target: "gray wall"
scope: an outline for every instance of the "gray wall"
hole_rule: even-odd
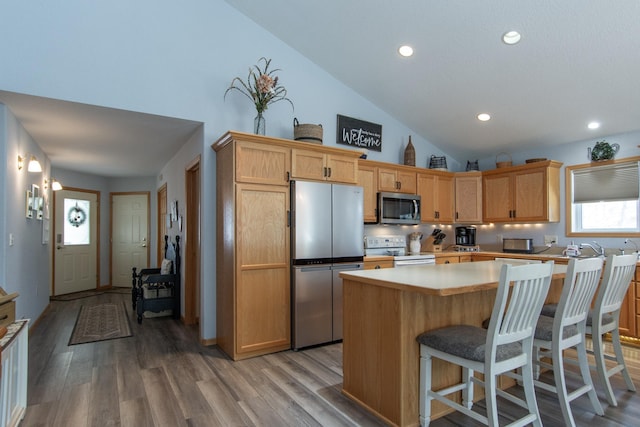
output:
[[[400,163],[408,136],[412,135],[418,166],[426,166],[430,155],[447,155],[384,111],[384,106],[375,106],[221,0],[192,0],[188,4],[153,0],[97,2],[90,3],[80,0],[68,0],[64,2],[11,2],[3,7],[3,22],[0,30],[2,67],[0,89],[14,92],[203,122],[202,128],[163,169],[163,181],[154,176],[153,183],[123,182],[112,183],[98,176],[89,180],[107,194],[110,190],[133,191],[144,185],[155,196],[155,190],[166,180],[170,199],[176,199],[184,205],[184,168],[197,155],[201,155],[202,187],[202,238],[201,243],[202,271],[202,338],[215,338],[216,325],[215,300],[215,155],[209,146],[228,129],[251,132],[256,109],[241,94],[228,94],[226,102],[222,96],[234,76],[246,77],[247,69],[263,56],[273,58],[273,65],[283,70],[278,74],[295,106],[295,113],[286,102],[272,105],[266,113],[268,136],[291,138],[293,116],[303,123],[322,123],[325,131],[325,145],[335,146],[336,114],[342,114],[381,124],[383,128],[383,153],[371,152],[369,159]],[[37,318],[47,306],[48,252],[39,239],[41,233],[34,220],[26,221],[21,209],[26,188],[34,177],[18,173],[15,164],[18,148],[34,151],[48,169],[50,163],[10,113],[4,116],[1,133],[8,144],[4,147],[5,169],[0,190],[4,203],[0,233],[4,261],[0,266],[0,276],[8,289],[21,291],[17,316]],[[579,163],[586,157],[586,144],[577,144],[570,147],[548,147],[514,156],[514,163],[530,157],[556,158],[567,163]],[[56,170],[57,177],[66,185],[82,187],[86,177]],[[541,235],[549,231],[563,236],[561,226],[545,225],[535,231]],[[450,170],[460,170],[466,160],[447,157]],[[496,226],[504,235],[529,232]],[[9,248],[7,236],[11,232],[18,236],[16,245]],[[495,159],[481,159],[481,169],[488,169]],[[489,239],[492,229],[483,230],[480,237]],[[108,271],[101,258],[101,272]]]

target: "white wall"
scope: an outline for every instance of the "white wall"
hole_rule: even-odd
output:
[[[295,106],[295,113],[287,103],[276,103],[266,111],[267,135],[291,138],[293,117],[298,117],[302,123],[322,123],[325,131],[325,145],[335,145],[336,115],[341,114],[381,124],[383,128],[383,153],[370,152],[370,159],[399,163],[409,134],[413,134],[418,163],[424,165],[431,154],[444,154],[383,111],[342,84],[295,51],[220,0],[191,0],[187,4],[165,0],[115,1],[89,4],[80,0],[70,0],[63,2],[40,2],[37,6],[27,2],[13,2],[3,7],[3,24],[0,28],[0,54],[3,64],[0,76],[0,89],[15,92],[204,122],[199,149],[202,155],[202,260],[215,260],[215,156],[210,144],[229,129],[251,132],[255,110],[248,100],[239,94],[231,94],[223,101],[223,93],[235,76],[245,77],[249,67],[263,56],[272,58],[274,66],[282,69],[279,76]],[[206,340],[215,337],[215,292],[207,287],[203,292],[204,303],[208,305],[202,312],[201,322]],[[211,284],[215,277],[215,262],[203,262],[203,284]],[[170,164],[176,170],[184,167],[176,157]],[[456,163],[451,158],[449,167],[456,168]]]
[[[25,218],[26,191],[34,184],[44,190],[44,177],[48,176],[49,164],[42,151],[7,107],[0,103],[0,116],[4,118],[0,123],[4,132],[0,132],[5,152],[3,171],[3,189],[4,195],[0,213],[3,219],[1,250],[2,260],[0,267],[1,286],[9,293],[16,292],[20,294],[16,301],[16,317],[37,319],[48,303],[49,295],[49,245],[43,244],[43,221],[35,218]],[[17,155],[23,156],[28,153],[36,156],[43,168],[43,173],[28,173],[26,162],[22,170],[18,170]],[[9,235],[13,236],[14,244],[9,246]]]
[[[162,170],[168,184],[169,200],[178,199],[184,207],[184,166],[201,153],[202,189],[202,234],[201,247],[204,309],[200,312],[204,339],[215,338],[215,155],[209,145],[229,129],[251,132],[255,111],[247,99],[233,92],[223,101],[224,92],[234,76],[246,77],[247,69],[263,56],[273,59],[273,65],[283,70],[278,74],[295,106],[294,112],[287,103],[277,103],[266,111],[267,135],[292,138],[292,119],[296,117],[303,123],[321,123],[324,128],[324,145],[335,146],[336,114],[342,114],[381,124],[383,128],[383,153],[370,152],[370,159],[402,164],[403,149],[410,133],[416,150],[417,165],[425,167],[430,154],[446,155],[369,101],[363,98],[221,0],[191,0],[187,3],[162,0],[91,2],[68,0],[64,2],[13,2],[3,6],[0,30],[2,69],[0,73],[0,89],[9,91],[202,122],[204,126]],[[0,267],[0,276],[10,288],[25,288],[18,305],[19,314],[36,318],[46,306],[45,291],[36,296],[34,283],[45,283],[43,271],[31,268],[44,250],[36,238],[35,222],[25,222],[14,205],[21,204],[28,181],[25,174],[17,175],[15,169],[16,146],[23,142],[42,155],[35,143],[15,129],[21,129],[10,116],[1,127],[17,134],[7,136],[5,180],[0,189],[5,205],[0,213],[6,213],[0,236],[6,260]],[[514,155],[514,164],[530,157],[546,157],[574,164],[586,160],[586,143],[568,146],[548,147]],[[551,233],[564,235],[560,225],[547,225],[536,231],[536,237]],[[463,170],[466,160],[447,158],[450,170]],[[20,234],[20,246],[8,247],[7,232]],[[73,186],[75,178],[59,170],[61,182]],[[481,159],[481,169],[493,168],[494,159]],[[134,191],[125,183],[117,183],[120,191]],[[160,184],[159,180],[149,187],[155,201],[155,191]],[[96,183],[108,194],[112,187],[105,183]],[[68,184],[61,177],[69,177]]]

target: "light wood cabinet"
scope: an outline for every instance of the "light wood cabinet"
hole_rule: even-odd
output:
[[[436,222],[449,224],[454,222],[454,209],[455,187],[454,177],[452,173],[434,172],[417,173],[417,194],[421,196],[421,222],[426,222],[431,223]]]
[[[377,190],[378,186],[377,181],[377,171],[376,167],[367,165],[364,160],[359,162],[358,169],[358,185],[363,187],[364,209],[364,223],[373,223],[377,222]]]
[[[364,269],[366,270],[370,269],[393,268],[394,266],[394,261],[392,256],[376,256],[372,257],[370,256],[364,258]]]
[[[378,191],[387,192],[394,192],[410,194],[416,194],[417,190],[416,171],[411,167],[404,167],[400,166],[396,167],[392,165],[388,165],[384,167],[378,167]]]
[[[447,264],[456,263],[471,262],[471,258],[472,258],[470,254],[450,253],[437,253],[435,258],[436,264]]]
[[[291,148],[283,146],[275,146],[259,143],[244,141],[237,141],[235,145],[235,178],[237,182],[265,184],[270,185],[279,185],[288,186],[290,173],[290,158]]]
[[[455,223],[482,223],[482,172],[464,172],[455,174]]]
[[[498,222],[502,223],[517,222],[558,222],[560,218],[560,182],[559,171],[562,163],[554,161],[544,161],[524,165],[492,170],[483,172],[483,222]]]
[[[351,184],[356,184],[358,180],[358,161],[357,157],[326,153],[320,151],[292,148],[291,172],[292,178],[337,182]]]
[[[288,349],[291,345],[290,304],[290,256],[289,247],[290,235],[287,220],[290,203],[288,183],[282,177],[288,171],[287,154],[291,148],[279,140],[259,144],[256,136],[238,133],[227,133],[212,146],[216,152],[217,216],[217,229],[218,241],[216,251],[217,275],[216,279],[217,307],[217,345],[234,360],[242,359]]]

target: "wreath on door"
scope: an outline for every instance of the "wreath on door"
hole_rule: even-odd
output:
[[[76,204],[76,206],[71,208],[68,213],[68,220],[71,225],[75,227],[80,227],[86,221],[87,215],[85,211]]]

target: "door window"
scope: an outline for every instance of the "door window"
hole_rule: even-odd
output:
[[[64,223],[64,245],[86,245],[90,244],[90,203],[88,200],[64,198],[64,211],[66,216]]]

